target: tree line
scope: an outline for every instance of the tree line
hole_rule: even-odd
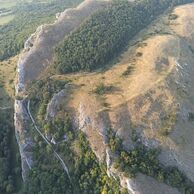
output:
[[[142,0],[134,2],[129,2],[124,0],[122,1],[116,1],[106,8],[103,9],[92,15],[81,27],[66,38],[56,47],[55,52],[55,60],[54,64],[58,72],[61,73],[74,72],[82,70],[85,71],[90,71],[97,68],[102,66],[111,61],[114,57],[118,56],[124,47],[128,44],[129,40],[133,38],[139,31],[145,27],[159,15],[167,9],[176,5],[185,3],[194,2],[191,0]]]

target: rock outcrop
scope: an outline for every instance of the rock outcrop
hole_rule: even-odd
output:
[[[30,36],[28,40],[24,43],[24,49],[20,56],[17,66],[17,83],[15,87],[17,97],[25,99],[25,89],[27,84],[32,81],[38,78],[52,62],[53,53],[52,55],[53,48],[69,34],[74,30],[80,26],[83,21],[87,19],[90,15],[99,9],[101,9],[107,5],[109,1],[93,0],[86,0],[76,8],[68,9],[61,13],[57,15],[57,19],[54,24],[47,25],[43,25],[37,28],[36,32]],[[26,124],[29,118],[26,113],[25,106],[25,100],[15,100],[15,127],[16,135],[20,150],[21,155],[22,169],[22,175],[24,180],[26,179],[28,170],[30,169],[33,162],[32,159],[32,154],[28,147],[33,145],[32,141],[29,135],[29,128]],[[48,117],[53,115],[52,109],[48,114]],[[50,105],[51,106],[55,104],[53,100]],[[59,97],[55,96],[54,95],[54,99]],[[48,106],[48,112],[50,109]]]
[[[179,17],[171,22],[165,15],[158,21],[149,26],[149,28],[139,33],[135,39],[130,43],[132,45],[120,58],[120,62],[109,68],[103,72],[98,72],[85,74],[73,75],[72,85],[78,87],[71,87],[54,95],[47,108],[47,114],[46,119],[53,118],[62,105],[71,113],[75,128],[84,131],[92,149],[99,161],[107,163],[107,174],[115,178],[119,178],[120,182],[123,187],[127,188],[129,193],[134,194],[153,194],[158,193],[175,194],[179,194],[178,190],[169,186],[159,182],[152,178],[142,174],[138,174],[135,178],[132,179],[115,169],[113,163],[114,156],[112,156],[107,144],[107,129],[112,128],[117,135],[122,139],[124,148],[129,150],[133,148],[132,134],[133,130],[137,133],[141,142],[148,147],[162,149],[158,159],[166,166],[177,166],[190,180],[194,181],[194,170],[193,166],[194,160],[194,146],[193,142],[194,136],[193,124],[194,120],[194,91],[193,87],[194,81],[194,62],[193,58],[194,54],[193,42],[194,38],[194,23],[189,21],[194,21],[194,4],[190,4],[185,6],[181,6],[175,9],[174,13]],[[107,5],[109,1],[97,1],[87,0],[75,9],[69,9],[62,13],[57,15],[57,21],[51,25],[44,25],[38,28],[36,32],[29,38],[25,44],[25,48],[18,63],[18,83],[16,87],[16,93],[23,95],[27,82],[37,79],[52,62],[52,48],[66,36],[75,29],[90,15],[97,10]],[[22,159],[23,175],[25,179],[27,170],[33,163],[31,155],[30,148],[33,144],[28,134],[28,129],[25,124],[29,120],[25,110],[25,100],[15,100],[15,120],[16,134]],[[102,82],[105,84],[114,86],[114,90],[106,94],[99,96],[93,92],[95,87]],[[127,77],[122,75],[131,64],[134,68]],[[68,93],[71,97],[63,101]],[[72,75],[67,75],[66,78],[72,78]]]
[[[61,101],[65,96],[65,90],[61,90],[61,91],[53,95],[53,96],[51,100],[47,106],[47,111],[46,111],[47,113],[45,119],[45,120],[49,120],[55,117],[60,108],[61,103],[62,105]]]
[[[61,13],[58,17],[54,24],[40,26],[34,34],[32,34],[25,44],[25,48],[23,52],[20,57],[18,64],[18,79],[19,81],[17,90],[23,89],[25,84],[29,83],[29,82],[38,78],[41,74],[48,66],[48,65],[52,63],[53,53],[53,48],[61,41],[71,32],[76,29],[93,13],[100,9],[104,8],[108,3],[108,1],[95,0],[86,0],[76,8],[68,9]]]

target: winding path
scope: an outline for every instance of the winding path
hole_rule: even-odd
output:
[[[52,147],[51,143],[50,143],[42,133],[37,126],[35,121],[30,111],[30,99],[27,104],[27,112],[34,126],[34,127],[39,134],[44,140],[47,144],[48,145],[50,145]],[[58,153],[52,148],[55,156],[60,161],[62,166],[64,170],[68,176],[68,178],[71,184],[72,184],[71,178],[69,174],[69,171],[66,164],[65,163]]]

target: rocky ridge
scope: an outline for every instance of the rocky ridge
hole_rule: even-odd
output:
[[[100,1],[86,0],[76,8],[68,9],[61,13],[57,14],[57,18],[54,24],[40,26],[35,33],[31,35],[24,45],[25,47],[23,51],[20,55],[19,60],[17,66],[17,82],[15,87],[17,99],[15,101],[15,125],[16,137],[19,145],[21,157],[22,167],[22,175],[24,180],[26,179],[28,170],[33,162],[32,161],[32,153],[29,148],[27,151],[23,148],[27,147],[32,146],[32,141],[29,135],[28,130],[28,116],[26,113],[26,109],[25,100],[21,100],[20,98],[26,99],[25,92],[25,88],[28,83],[33,80],[38,78],[41,73],[46,70],[46,68],[52,61],[52,50],[57,43],[59,42],[72,31],[79,27],[80,24],[89,16],[96,11],[101,8],[107,5],[108,1]]]

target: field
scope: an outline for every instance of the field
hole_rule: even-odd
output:
[[[0,61],[2,61],[18,54],[21,50],[25,41],[29,36],[31,34],[36,30],[36,28],[42,24],[54,22],[56,13],[62,12],[69,7],[73,7],[80,3],[83,0],[50,0],[44,1],[46,0],[37,1],[35,0],[31,1],[27,0],[21,1],[17,0],[15,5],[10,3],[11,0],[6,5],[5,1],[0,0]],[[3,24],[7,24],[5,28]]]
[[[14,15],[12,14],[10,14],[6,16],[0,16],[0,25],[3,25],[10,22],[10,21],[14,19]]]
[[[14,18],[14,14],[12,14],[12,8],[16,6],[17,2],[18,1],[10,0],[0,0],[0,25],[3,25],[9,22]]]
[[[0,8],[11,8],[15,6],[17,2],[18,1],[12,0],[0,0]]]

